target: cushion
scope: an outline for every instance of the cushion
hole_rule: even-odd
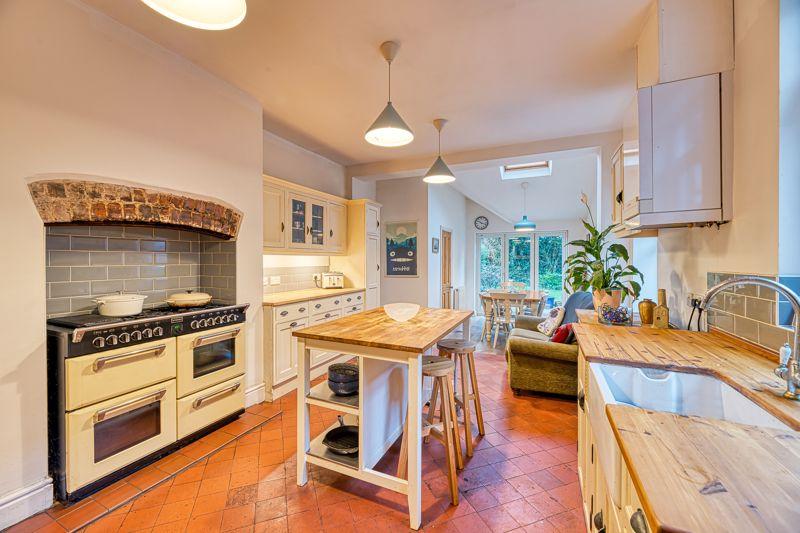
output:
[[[553,332],[560,326],[564,318],[565,310],[566,309],[562,306],[551,309],[544,321],[537,325],[537,329],[543,334],[549,337],[552,336]]]
[[[509,338],[514,336],[524,338],[524,339],[535,340],[543,342],[547,342],[550,340],[549,337],[539,332],[526,329],[518,328],[513,328],[510,334]]]
[[[557,328],[550,339],[551,342],[560,343],[567,343],[570,333],[572,330],[572,324],[563,324]]]

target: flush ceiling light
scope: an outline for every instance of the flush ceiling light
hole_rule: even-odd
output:
[[[514,224],[514,230],[517,232],[531,232],[535,230],[536,224],[528,219],[525,213],[527,210],[527,191],[528,183],[524,181],[521,185],[523,190],[523,204],[524,206],[522,219],[518,222]]]
[[[444,119],[435,119],[433,123],[438,132],[438,156],[432,166],[423,178],[423,182],[434,184],[440,184],[452,182],[456,179],[453,173],[441,157],[441,131],[447,121]]]
[[[179,23],[195,28],[207,30],[223,30],[231,28],[239,24],[245,17],[247,8],[245,0],[142,0],[142,2],[162,15]]]
[[[413,133],[394,108],[391,99],[391,64],[397,52],[399,45],[391,40],[381,44],[380,49],[383,56],[388,63],[389,83],[387,105],[365,134],[365,139],[371,144],[384,147],[398,147],[410,143],[414,138]]]

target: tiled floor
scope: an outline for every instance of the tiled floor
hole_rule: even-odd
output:
[[[250,415],[261,416],[280,408],[282,414],[169,480],[164,481],[85,528],[88,533],[111,531],[240,531],[295,532],[408,531],[406,497],[327,470],[311,467],[310,482],[304,487],[297,487],[295,466],[296,400],[294,394],[283,397],[277,405],[262,404],[249,409]],[[577,419],[575,401],[529,396],[514,398],[507,386],[506,365],[502,354],[488,350],[475,355],[487,433],[477,444],[475,453],[459,476],[460,506],[450,506],[442,446],[435,440],[423,446],[423,526],[425,531],[480,532],[584,532],[576,470]],[[15,527],[13,531],[59,530],[69,526],[54,513],[37,516]],[[314,436],[335,421],[337,412],[313,407],[311,428]],[[397,444],[381,463],[394,469],[398,448]],[[87,506],[110,505],[102,496],[94,497]]]

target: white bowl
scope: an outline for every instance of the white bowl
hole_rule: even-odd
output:
[[[389,317],[398,322],[404,322],[409,320],[415,316],[419,312],[420,306],[419,304],[409,303],[391,303],[384,305],[384,311]]]

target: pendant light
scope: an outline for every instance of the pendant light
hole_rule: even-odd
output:
[[[514,230],[517,232],[531,232],[535,230],[536,226],[534,222],[528,220],[527,216],[525,213],[527,210],[527,191],[528,183],[524,181],[521,185],[523,190],[523,202],[524,206],[522,219],[518,222],[514,224]]]
[[[391,99],[391,64],[400,46],[394,41],[388,41],[381,44],[380,49],[383,56],[388,64],[388,78],[389,84],[387,105],[365,134],[366,141],[374,145],[385,147],[398,147],[410,143],[414,138],[413,133],[394,108]]]
[[[239,24],[245,17],[247,8],[245,0],[142,0],[142,2],[162,15],[181,24],[195,28],[207,30],[223,30],[231,28]]]
[[[441,157],[441,131],[448,120],[439,118],[440,119],[434,119],[433,124],[438,132],[438,157],[423,178],[423,182],[434,184],[442,184],[452,182],[456,179],[453,173]]]

